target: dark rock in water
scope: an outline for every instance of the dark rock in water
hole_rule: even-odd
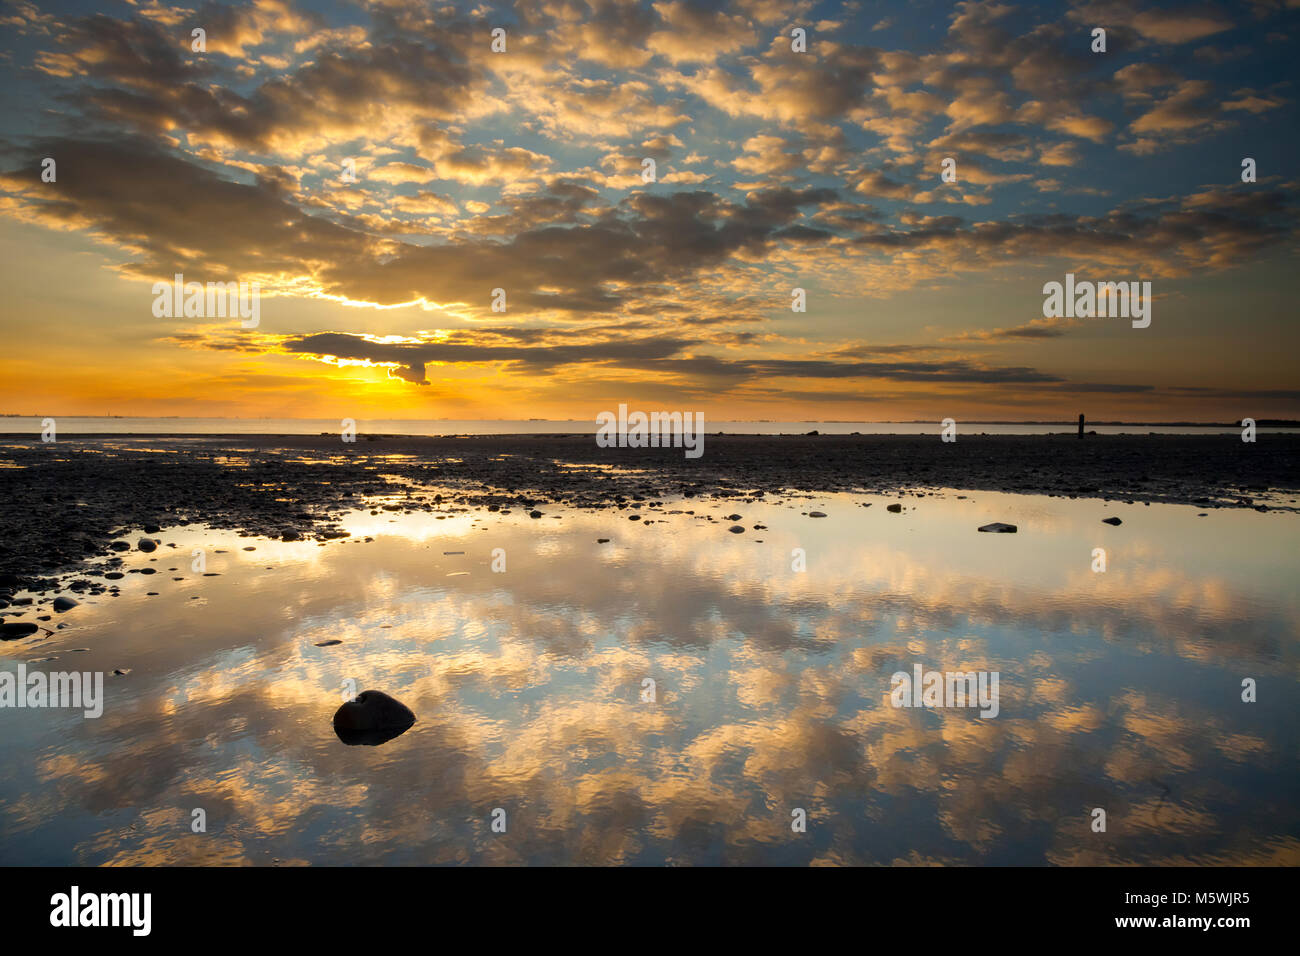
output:
[[[137,547],[140,551],[148,553],[156,550],[157,546],[157,542],[152,539],[141,537],[137,543]]]
[[[155,568],[141,568],[138,573],[145,575],[149,575],[157,573]]]
[[[113,671],[114,676],[125,676],[131,673],[131,668],[118,668]]]
[[[607,543],[611,540],[607,538],[598,538],[597,543]]]
[[[1017,527],[1016,525],[999,522],[995,522],[978,528],[979,532],[1000,533],[1017,533]]]
[[[342,643],[342,641],[338,639],[332,639],[316,643],[314,646],[319,647],[326,647],[338,645]]]
[[[55,611],[60,613],[68,610],[74,607],[78,606],[79,602],[71,598],[65,596],[61,596],[54,599],[52,606]]]
[[[115,571],[111,571],[104,574],[105,579],[114,580],[122,579],[125,575],[121,572]]]
[[[0,640],[12,640],[27,636],[38,631],[38,625],[27,622],[6,622],[0,624]]]
[[[639,521],[643,517],[639,514],[633,514],[629,516],[629,521]]]
[[[817,511],[809,512],[809,517],[816,518],[823,518],[827,516],[824,512]]]
[[[902,509],[902,505],[898,503],[894,503],[887,505],[887,511],[894,513],[901,513]]]
[[[734,522],[739,521],[743,518],[740,514],[733,514],[726,516],[726,520],[732,521]]]
[[[117,540],[110,543],[110,548],[115,551],[121,552],[130,550],[130,545],[129,541]]]
[[[297,541],[301,539],[301,536],[299,532],[295,530],[290,529],[284,531],[281,536],[281,540],[287,542]]]
[[[1104,524],[1105,523],[1114,526],[1118,526],[1122,524],[1122,522],[1120,518],[1113,516],[1102,520]]]
[[[542,517],[542,513],[537,510],[533,510],[529,512],[529,517],[535,519]]]
[[[340,740],[349,745],[380,745],[408,730],[416,720],[411,710],[393,698],[379,691],[367,690],[357,695],[355,700],[344,702],[333,715],[333,727]]]
[[[728,530],[732,533],[737,533],[735,534],[743,533],[745,529],[740,525],[732,525]]]
[[[155,534],[160,532],[160,525],[150,523],[144,525],[143,529],[146,534]]]

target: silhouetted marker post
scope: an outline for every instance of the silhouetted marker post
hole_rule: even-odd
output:
[[[1084,429],[1085,417],[1083,413],[1080,413],[1078,419],[1078,438],[1081,439],[1084,437]]]

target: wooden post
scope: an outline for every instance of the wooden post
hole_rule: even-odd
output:
[[[1080,413],[1078,419],[1078,438],[1081,439],[1084,437],[1084,429],[1085,417],[1083,413]]]

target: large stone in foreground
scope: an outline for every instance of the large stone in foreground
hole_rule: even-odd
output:
[[[1016,525],[999,522],[995,522],[977,528],[979,532],[1000,533],[1017,533],[1017,527]]]
[[[366,689],[355,698],[342,704],[334,714],[333,725],[336,733],[345,744],[377,745],[392,739],[409,729],[415,721],[414,713],[402,703],[382,692]]]
[[[12,640],[27,636],[31,634],[36,633],[39,628],[36,624],[28,622],[4,622],[0,624],[0,640]]]

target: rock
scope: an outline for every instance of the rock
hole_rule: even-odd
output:
[[[301,540],[301,536],[299,532],[292,529],[283,531],[280,540],[286,542],[291,542]]]
[[[732,533],[740,534],[746,530],[740,525],[732,525],[728,530]]]
[[[129,541],[120,540],[116,540],[110,543],[110,548],[115,551],[121,552],[128,551],[131,547]]]
[[[995,522],[977,528],[979,532],[1000,533],[1017,533],[1017,525],[999,522]]]
[[[537,519],[542,517],[542,513],[537,510],[533,510],[529,512],[529,518]]]
[[[808,516],[812,518],[823,518],[827,516],[824,512],[818,511],[810,512]]]
[[[638,514],[629,515],[629,521],[637,521],[641,520],[642,515]]]
[[[150,523],[144,525],[143,529],[146,534],[156,534],[160,532],[160,526],[156,524]]]
[[[38,628],[37,624],[26,622],[5,622],[0,624],[0,640],[8,641],[24,637],[36,632]]]
[[[52,606],[55,611],[62,613],[74,607],[78,606],[79,602],[71,598],[65,596],[61,596],[54,599]]]
[[[338,645],[342,643],[342,641],[338,639],[331,639],[320,642],[318,642],[313,646],[320,647],[326,647]]]
[[[742,516],[738,514],[733,514],[726,516],[725,520],[736,522],[742,520]]]
[[[893,513],[901,513],[902,509],[902,505],[898,503],[892,503],[887,506],[887,511]]]
[[[351,745],[361,744],[368,745],[382,744],[406,731],[416,720],[411,710],[393,698],[379,691],[367,690],[357,695],[354,700],[343,703],[334,714],[333,725],[335,732],[344,743]]]
[[[1102,520],[1104,524],[1105,523],[1114,526],[1118,526],[1122,524],[1121,518],[1113,516]]]
[[[131,673],[131,668],[118,668],[113,671],[114,676],[125,676]]]
[[[141,551],[147,553],[155,551],[157,547],[157,542],[152,539],[144,537],[141,537],[137,542],[137,548]]]
[[[125,575],[121,572],[115,571],[109,571],[104,574],[105,579],[114,580],[122,579]]]
[[[597,543],[607,543],[611,540],[607,538],[598,538]]]

